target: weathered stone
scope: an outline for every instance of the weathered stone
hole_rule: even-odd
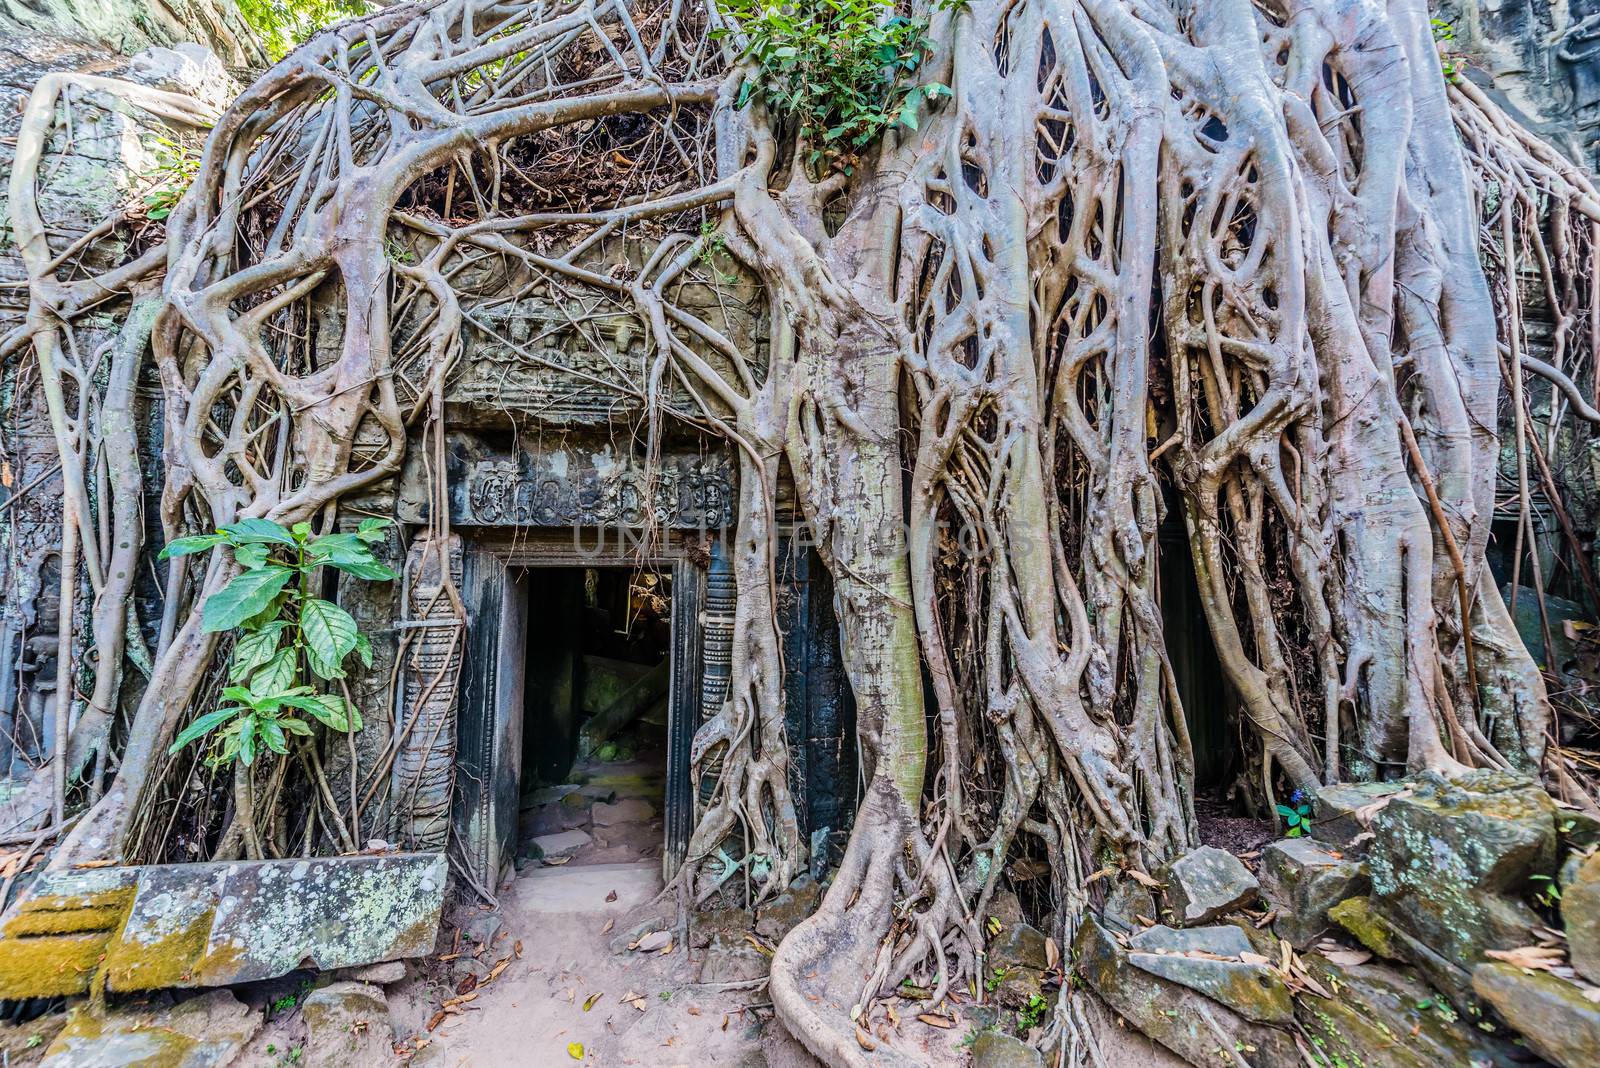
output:
[[[731,932],[718,932],[707,947],[700,971],[700,982],[709,984],[742,982],[764,978],[770,970],[770,958],[754,946],[744,935]]]
[[[1287,985],[1264,964],[1187,955],[1196,953],[1235,957],[1254,950],[1243,931],[1233,926],[1179,929],[1158,925],[1130,938],[1128,960],[1136,967],[1209,996],[1248,1019],[1267,1024],[1284,1024],[1293,1020],[1293,1007]]]
[[[432,950],[442,905],[447,868],[442,854],[394,854],[378,857],[354,857],[247,863],[156,866],[144,868],[127,923],[110,947],[105,965],[109,989],[121,991],[177,986],[223,985],[277,977],[310,964],[324,970],[423,955]]]
[[[1346,898],[1365,893],[1368,884],[1359,864],[1334,853],[1321,843],[1304,838],[1275,841],[1263,850],[1259,869],[1263,897],[1280,911],[1274,922],[1274,931],[1297,947],[1305,948],[1329,928],[1328,909]]]
[[[1600,819],[1580,810],[1565,808],[1558,808],[1556,815],[1557,830],[1560,844],[1565,850],[1583,851],[1600,845]]]
[[[1570,883],[1563,888],[1560,906],[1561,915],[1568,941],[1570,962],[1578,972],[1591,981],[1600,982],[1600,853],[1594,853],[1582,862]]]
[[[1109,927],[1127,933],[1138,931],[1145,926],[1139,919],[1154,920],[1158,914],[1154,898],[1149,889],[1131,878],[1118,878],[1109,893],[1102,908],[1102,921]]]
[[[504,920],[497,911],[486,910],[473,913],[461,924],[462,937],[476,945],[483,945],[491,943],[504,927]]]
[[[1589,1068],[1600,1063],[1600,1006],[1585,998],[1579,987],[1544,971],[1530,974],[1508,963],[1491,962],[1478,965],[1472,972],[1474,989],[1539,1055],[1565,1068]]]
[[[991,942],[988,949],[988,961],[993,968],[1029,968],[1043,971],[1049,964],[1046,937],[1042,932],[1026,923],[1014,923],[1001,931]]]
[[[393,1059],[393,1034],[388,1004],[381,989],[368,984],[353,982],[338,982],[314,991],[302,1001],[301,1012],[308,1028],[304,1058],[306,1065],[375,1065],[391,1063]]]
[[[790,888],[759,909],[755,926],[756,933],[774,944],[784,937],[803,920],[814,912],[820,899],[821,886],[807,875],[802,877]]]
[[[972,1043],[972,1068],[1042,1068],[1044,1060],[1041,1054],[1017,1038],[994,1031],[983,1031]]]
[[[1357,812],[1405,789],[1405,784],[1398,782],[1366,782],[1362,783],[1336,783],[1323,787],[1317,794],[1311,834],[1314,839],[1358,856],[1364,847],[1352,841],[1368,829],[1357,817]]]
[[[1027,921],[1019,900],[1013,891],[1002,887],[997,889],[990,899],[986,915],[997,920],[1005,926]]]
[[[105,1068],[110,1065],[158,1065],[162,1068],[213,1068],[231,1063],[261,1027],[262,1017],[227,990],[214,990],[175,1004],[165,997],[153,1002],[137,1002],[110,1010],[98,1010],[85,1003],[74,1010],[66,1026],[46,1051],[40,1068]]]
[[[1413,779],[1413,794],[1395,797],[1373,818],[1369,857],[1373,909],[1399,931],[1437,956],[1469,973],[1487,949],[1509,949],[1531,942],[1531,930],[1541,919],[1521,898],[1532,875],[1554,875],[1556,838],[1554,805],[1544,790],[1526,778],[1496,771],[1474,771],[1448,783],[1434,775]],[[1420,967],[1430,968],[1422,959],[1412,960]]]
[[[1378,955],[1393,960],[1400,960],[1399,951],[1389,925],[1373,912],[1369,896],[1358,896],[1349,898],[1330,908],[1328,913],[1331,920],[1347,931],[1369,950]]]
[[[272,978],[311,964],[326,970],[426,954],[432,949],[443,898],[446,870],[443,854],[390,855],[281,861],[147,866],[49,873],[37,882],[0,939],[0,998],[82,993],[103,968],[109,990],[123,992],[174,987],[215,986]]]
[[[557,859],[569,856],[591,843],[592,839],[587,832],[580,830],[568,830],[556,834],[544,835],[533,838],[531,844],[538,849],[540,858],[548,859]]]
[[[350,970],[346,976],[350,981],[369,983],[377,985],[389,985],[403,981],[408,973],[404,961],[386,961]]]
[[[1288,1068],[1302,1063],[1292,1037],[1284,1030],[1248,1021],[1206,996],[1133,966],[1128,954],[1105,928],[1090,916],[1080,926],[1073,948],[1077,973],[1118,1013],[1143,1033],[1194,1064],[1233,1063],[1236,1042],[1250,1049],[1244,1055],[1253,1068]]]
[[[649,952],[661,950],[671,945],[673,940],[670,932],[665,930],[658,930],[647,933],[640,937],[632,948],[640,952]]]
[[[1258,888],[1256,879],[1235,856],[1215,847],[1203,846],[1188,853],[1171,864],[1165,874],[1167,904],[1174,923],[1180,926],[1192,926],[1210,923],[1230,911],[1248,904],[1255,898]]]
[[[1337,993],[1331,998],[1303,996],[1296,1000],[1296,1017],[1315,1054],[1316,1065],[1380,1068],[1433,1068],[1444,1065],[1474,1068],[1525,1063],[1527,1054],[1509,1042],[1474,1026],[1474,1018],[1457,1012],[1410,969],[1374,960],[1352,967],[1336,966],[1314,950],[1301,958],[1321,986]]]
[[[653,818],[656,814],[655,806],[645,800],[636,798],[624,798],[613,803],[601,802],[594,803],[591,809],[591,817],[595,827],[608,827],[620,824],[644,822]]]
[[[692,948],[699,949],[706,948],[719,933],[731,933],[740,935],[755,928],[756,920],[754,912],[748,909],[722,908],[693,911],[689,913],[689,943]]]

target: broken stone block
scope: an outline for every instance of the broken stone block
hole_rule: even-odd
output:
[[[1576,851],[1586,850],[1600,844],[1600,819],[1586,812],[1569,808],[1558,808],[1556,815],[1557,830],[1561,846],[1565,849]]]
[[[1335,854],[1321,843],[1305,838],[1293,838],[1270,843],[1263,851],[1260,863],[1260,881],[1263,895],[1278,911],[1273,930],[1280,936],[1303,950],[1329,928],[1328,910],[1347,898],[1365,893],[1367,881],[1358,863]]]
[[[1193,990],[1150,973],[1130,963],[1129,954],[1103,926],[1088,916],[1080,926],[1073,947],[1077,972],[1108,1005],[1140,1031],[1193,1064],[1230,1064],[1238,1043],[1254,1048],[1246,1057],[1257,1068],[1298,1065],[1302,1060],[1289,1032],[1246,1020],[1221,1004]]]
[[[1317,794],[1311,833],[1313,838],[1337,849],[1358,855],[1365,847],[1353,841],[1368,829],[1357,816],[1358,812],[1400,792],[1407,787],[1404,782],[1366,782],[1362,783],[1335,783],[1321,788]]]
[[[758,910],[755,932],[775,945],[796,926],[815,911],[821,896],[821,886],[808,875],[803,875],[788,889]]]
[[[1226,926],[1179,929],[1157,925],[1130,938],[1128,959],[1134,966],[1212,998],[1250,1020],[1268,1024],[1286,1024],[1293,1020],[1293,1006],[1287,986],[1272,970],[1262,963],[1214,959],[1210,955],[1235,957],[1254,951],[1242,929]]]
[[[1579,866],[1573,879],[1563,888],[1560,909],[1568,942],[1570,963],[1581,975],[1593,982],[1600,982],[1600,852],[1587,857]]]
[[[1012,923],[993,938],[987,952],[987,962],[996,1000],[1003,1005],[1018,1008],[1026,1006],[1032,997],[1041,993],[1043,973],[1049,964],[1046,935],[1027,923]]]
[[[308,965],[328,970],[425,954],[432,949],[445,889],[446,863],[443,854],[391,854],[370,856],[256,862],[138,866],[47,873],[7,924],[0,942],[0,998],[82,993],[102,970],[110,991],[125,992],[173,987],[218,986],[277,977]]]
[[[504,927],[504,920],[498,912],[490,910],[488,911],[478,911],[468,917],[461,925],[462,937],[476,945],[483,945],[491,943]]]
[[[1357,896],[1346,899],[1328,910],[1329,918],[1353,936],[1367,949],[1380,956],[1393,960],[1400,960],[1400,953],[1389,925],[1373,912],[1369,896]]]
[[[704,949],[720,933],[731,933],[739,935],[754,928],[756,922],[755,913],[749,909],[731,908],[695,910],[689,913],[689,945],[696,949]],[[653,923],[651,929],[658,925]]]
[[[1451,782],[1427,774],[1412,780],[1412,794],[1393,798],[1373,819],[1369,857],[1372,908],[1404,936],[1405,950],[1415,943],[1467,973],[1482,960],[1485,949],[1511,949],[1531,942],[1531,930],[1541,919],[1522,898],[1532,876],[1555,874],[1556,837],[1554,804],[1544,790],[1527,778],[1497,771],[1473,771]],[[1428,971],[1432,963],[1409,956],[1409,960]]]
[[[613,803],[597,802],[592,805],[591,817],[595,827],[608,827],[620,824],[646,822],[656,815],[656,808],[647,801],[637,798],[623,798]]]
[[[432,949],[441,913],[447,866],[443,854],[391,854],[387,855],[263,862],[149,866],[140,870],[139,887],[120,937],[112,942],[105,963],[109,990],[124,991],[179,986],[218,986],[277,977],[309,965],[327,971],[379,961],[426,955]]]
[[[1135,880],[1124,877],[1118,879],[1109,893],[1102,908],[1102,920],[1107,926],[1125,933],[1132,933],[1143,929],[1145,925],[1139,919],[1154,920],[1159,914],[1151,891]]]
[[[972,1044],[972,1068],[1043,1068],[1044,1059],[1040,1053],[1015,1037],[987,1029],[979,1034]]]
[[[707,947],[700,971],[699,982],[708,984],[731,983],[757,980],[767,976],[770,969],[770,958],[758,949],[742,934],[731,932],[718,932]]]
[[[175,1004],[165,996],[153,1002],[138,1002],[100,1011],[87,1004],[77,1006],[64,1029],[46,1051],[40,1068],[104,1068],[109,1065],[158,1065],[176,1068],[211,1068],[232,1063],[263,1024],[261,1014],[239,1001],[230,990],[214,990]]]
[[[1172,862],[1165,874],[1167,905],[1177,926],[1192,926],[1208,924],[1230,911],[1248,904],[1257,896],[1258,881],[1235,856],[1215,847],[1203,846]]]
[[[542,835],[532,839],[532,845],[538,848],[543,859],[557,859],[570,856],[591,842],[592,838],[587,832],[580,830],[568,830],[556,834]]]
[[[1478,965],[1472,972],[1473,989],[1514,1029],[1522,1035],[1528,1046],[1544,1058],[1564,1068],[1587,1068],[1600,1063],[1600,1006],[1586,999],[1578,986],[1543,971],[1530,974],[1508,963],[1491,962]]]
[[[1338,966],[1314,949],[1303,956],[1304,963],[1320,984],[1337,994],[1330,998],[1303,996],[1296,1000],[1296,1019],[1315,1052],[1315,1064],[1396,1068],[1433,1068],[1445,1065],[1476,1068],[1524,1063],[1528,1055],[1510,1042],[1475,1027],[1475,1018],[1458,1013],[1411,969],[1372,959],[1356,966]]]
[[[337,982],[311,992],[301,1004],[301,1013],[308,1029],[303,1059],[307,1065],[378,1065],[392,1062],[394,1039],[387,1001],[380,987],[358,982]]]
[[[387,961],[349,970],[347,977],[351,981],[383,985],[389,985],[403,981],[408,973],[404,961]]]
[[[670,932],[665,930],[657,930],[645,934],[636,940],[636,944],[631,947],[640,952],[650,952],[663,950],[672,945],[672,936]]]

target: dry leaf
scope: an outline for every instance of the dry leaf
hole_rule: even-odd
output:
[[[1099,879],[1112,875],[1116,873],[1116,869],[1108,867],[1097,870],[1089,875],[1084,881],[1084,885],[1088,885],[1093,883]]]
[[[615,924],[615,918],[607,920],[600,933],[605,934],[612,930]]]
[[[464,995],[472,991],[477,987],[479,980],[475,974],[467,973],[459,982],[455,988],[457,994]]]
[[[1243,952],[1239,954],[1240,961],[1250,964],[1267,965],[1271,963],[1270,958],[1262,955],[1250,952]]]
[[[571,859],[571,855],[559,857],[544,857],[542,863],[547,866],[561,866],[569,863]]]
[[[919,1014],[917,1019],[926,1024],[943,1029],[948,1029],[954,1027],[954,1022],[946,1017],[934,1014]]]
[[[1149,889],[1156,889],[1162,886],[1161,882],[1136,868],[1129,867],[1125,873],[1139,883]]]
[[[1047,964],[1047,970],[1052,970],[1056,968],[1060,961],[1060,953],[1057,945],[1052,937],[1047,937],[1045,945]]]
[[[1373,954],[1369,951],[1362,949],[1346,947],[1330,942],[1324,942],[1319,948],[1321,955],[1331,963],[1341,967],[1350,967],[1363,964],[1372,959]]]
[[[582,1008],[584,1012],[589,1012],[592,1008],[603,996],[603,992],[596,992],[587,997],[583,1004]]]
[[[726,1031],[729,1024],[729,1016],[725,1013],[722,1018],[721,1026],[721,1030]],[[1600,989],[1595,992],[1600,993]]]
[[[512,960],[508,957],[498,961],[482,982],[487,982],[492,981],[502,974]]]
[[[522,958],[523,950],[523,945],[521,940],[516,940],[513,946],[513,951],[515,958],[519,960]]]
[[[606,895],[605,901],[608,903],[616,902],[618,898],[617,892],[613,889]]]
[[[856,1039],[861,1048],[869,1052],[877,1049],[876,1044],[867,1033],[867,1032],[858,1027],[856,1031]]]
[[[426,1026],[426,1030],[430,1032],[434,1030],[443,1022],[447,1015],[445,1011],[439,1009],[430,1019]]]
[[[1542,946],[1526,946],[1508,950],[1486,950],[1485,957],[1505,962],[1526,970],[1550,970],[1564,962],[1565,955],[1559,948]]]
[[[74,867],[81,869],[87,869],[107,867],[113,865],[115,861],[108,859],[99,859],[76,863]]]

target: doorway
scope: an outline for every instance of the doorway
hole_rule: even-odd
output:
[[[656,859],[669,877],[686,848],[692,815],[687,756],[699,718],[700,638],[698,614],[705,583],[705,569],[690,559],[684,543],[672,538],[656,555],[643,558],[597,552],[593,541],[527,531],[504,535],[463,536],[461,594],[468,621],[459,696],[452,819],[455,857],[464,871],[483,888],[497,887],[517,868],[543,864],[613,863],[621,857]]]
[[[663,857],[669,714],[672,674],[672,573],[657,567],[540,567],[527,569],[517,585],[527,601],[523,691],[522,750],[515,866],[620,863]]]

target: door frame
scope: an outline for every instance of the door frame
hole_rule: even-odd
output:
[[[706,555],[699,544],[674,531],[662,534],[648,552],[635,551],[638,542],[617,542],[635,536],[635,532],[605,528],[554,530],[455,528],[462,538],[464,602],[469,620],[457,723],[457,764],[452,818],[463,864],[485,889],[498,887],[517,833],[522,757],[524,603],[520,571],[546,567],[651,567],[672,572],[667,771],[663,803],[663,878],[672,878],[686,853],[695,814],[688,755],[700,720],[699,681],[703,673],[700,615],[705,593]]]

